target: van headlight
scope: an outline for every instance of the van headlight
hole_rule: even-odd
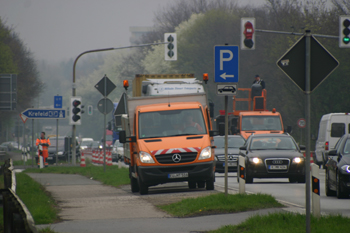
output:
[[[140,159],[142,163],[155,163],[152,157],[149,153],[141,151],[139,154]]]
[[[198,160],[208,159],[211,158],[211,147],[208,147],[204,148],[201,152],[199,157]]]
[[[63,153],[64,152],[60,151],[56,154],[61,155],[63,155]]]

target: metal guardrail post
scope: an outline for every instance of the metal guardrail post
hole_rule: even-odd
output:
[[[2,167],[4,176],[4,183],[5,189],[1,189],[0,193],[2,196],[3,212],[4,232],[7,233],[17,232],[30,233],[36,233],[38,232],[35,226],[34,220],[31,214],[25,205],[21,200],[16,194],[16,182],[15,173],[11,170],[13,170],[12,164],[12,160],[8,158],[5,162],[4,166]]]

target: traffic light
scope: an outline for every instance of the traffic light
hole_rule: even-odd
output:
[[[255,48],[255,35],[254,31],[255,25],[255,18],[241,18],[241,49],[244,50],[254,50]]]
[[[339,19],[339,47],[342,48],[350,48],[350,16],[340,16]]]
[[[88,115],[93,115],[93,107],[94,106],[90,105],[88,107]]]
[[[81,125],[81,113],[84,112],[80,109],[82,108],[81,103],[81,97],[71,97],[71,104],[72,114],[70,118],[70,124],[73,125]]]
[[[165,60],[168,61],[176,61],[177,59],[177,40],[176,33],[165,33],[164,36],[164,42],[169,42],[165,44]]]

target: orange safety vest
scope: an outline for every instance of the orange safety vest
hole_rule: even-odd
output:
[[[42,152],[41,150],[37,150],[39,151],[39,155],[41,155],[45,158],[49,157],[48,156],[48,146],[44,145],[42,145]],[[39,146],[39,144],[48,144],[50,146],[51,144],[49,138],[47,139],[39,139],[39,137],[36,141],[36,146]]]

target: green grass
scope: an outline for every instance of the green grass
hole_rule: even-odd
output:
[[[103,184],[110,185],[116,187],[127,184],[130,184],[129,174],[127,168],[118,168],[118,166],[106,166],[106,170],[105,172],[103,166],[95,166],[87,164],[87,167],[69,166],[65,167],[61,166],[57,166],[53,165],[42,169],[36,168],[29,168],[24,171],[26,173],[46,173],[69,174],[79,174],[92,179],[101,181]]]
[[[251,195],[243,194],[225,195],[224,193],[220,193],[202,197],[184,199],[178,203],[174,203],[166,205],[161,205],[157,207],[169,213],[174,216],[179,217],[189,217],[203,215],[216,214],[233,213],[245,211],[261,209],[268,208],[283,207],[283,205],[277,202],[271,195],[263,194],[249,194]]]
[[[209,233],[271,233],[302,233],[306,232],[306,219],[305,215],[286,212],[287,213],[273,213],[266,215],[256,215],[249,218],[242,223],[234,226],[232,225],[225,226],[213,231],[209,231]],[[319,218],[316,218],[311,215],[310,223],[311,233],[322,233],[345,232],[349,231],[350,222],[350,218],[343,217],[338,215],[323,216]]]

